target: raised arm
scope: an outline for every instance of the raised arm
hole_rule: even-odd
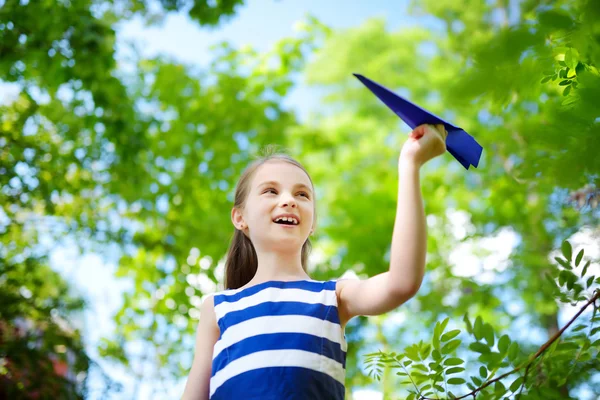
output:
[[[181,400],[209,400],[209,386],[211,373],[212,363],[213,348],[220,334],[214,311],[214,296],[209,296],[203,301],[200,312],[200,317],[197,330],[193,363],[188,378],[183,395]]]
[[[446,152],[445,141],[447,134],[443,126],[421,125],[413,130],[402,149],[398,165],[399,176],[397,209],[392,238],[390,267],[388,271],[365,280],[341,280],[337,282],[336,292],[338,296],[341,323],[343,324],[356,315],[378,315],[390,311],[407,301],[416,294],[423,280],[426,254],[426,223],[420,185],[420,167],[427,161]]]

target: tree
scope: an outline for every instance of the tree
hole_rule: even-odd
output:
[[[442,24],[440,31],[414,28],[388,34],[380,20],[332,37],[308,72],[314,84],[331,88],[327,100],[337,112],[329,112],[311,127],[300,129],[296,137],[306,152],[316,140],[323,144],[322,159],[344,171],[343,179],[330,177],[324,168],[319,181],[329,190],[325,206],[333,217],[325,232],[333,240],[332,248],[343,248],[342,265],[357,265],[360,273],[371,276],[387,269],[387,260],[380,256],[388,252],[396,177],[389,173],[402,142],[396,132],[399,119],[349,75],[357,71],[392,88],[401,88],[410,99],[458,124],[484,145],[484,157],[479,169],[466,173],[453,159],[428,166],[423,190],[430,224],[427,282],[407,309],[419,309],[420,325],[411,314],[411,323],[381,341],[387,355],[400,346],[401,334],[429,330],[447,316],[456,321],[466,313],[489,325],[490,332],[503,332],[519,321],[501,299],[518,301],[533,326],[542,327],[550,338],[558,331],[556,292],[545,276],[550,275],[563,285],[569,275],[571,290],[577,281],[559,265],[547,262],[553,249],[582,227],[597,227],[598,213],[592,206],[597,195],[599,164],[595,155],[599,133],[597,96],[600,85],[597,68],[599,43],[596,2],[521,3],[518,11],[504,3],[472,2],[466,8],[461,2],[425,2],[415,10],[437,17]],[[507,260],[489,271],[495,279],[456,276],[448,256],[453,248],[507,232],[516,234],[519,241]],[[571,389],[592,384],[589,378],[599,367],[572,354],[571,359],[558,367],[562,379],[554,380],[537,373],[541,386],[566,399]],[[573,209],[568,193],[588,184],[588,207]],[[451,231],[453,225],[448,215],[453,210],[461,211],[467,225],[458,239]],[[593,322],[588,322],[586,339],[575,335],[566,341],[588,347],[593,340]],[[384,379],[387,399],[400,387],[387,370]],[[520,342],[525,354],[535,351],[534,343]],[[578,355],[596,354],[598,342]],[[403,353],[407,356],[424,347],[408,346]],[[361,375],[349,377],[353,384],[365,383]],[[436,50],[433,55],[423,52],[423,43]],[[524,393],[534,399],[535,391],[528,385]],[[378,210],[381,219],[372,217],[370,210]],[[366,193],[365,202],[355,200]]]
[[[136,69],[130,74],[115,70],[113,23],[138,13],[151,20],[155,16],[145,0],[122,2],[72,2],[70,8],[60,3],[6,1],[0,9],[0,80],[17,83],[22,90],[15,101],[0,108],[0,202],[3,206],[1,249],[0,290],[14,305],[0,316],[11,328],[24,312],[39,323],[50,320],[53,308],[70,320],[83,303],[66,296],[68,286],[46,268],[49,249],[42,237],[75,238],[82,248],[105,252],[108,244],[117,244],[121,252],[118,275],[135,283],[115,318],[118,329],[100,344],[101,354],[135,371],[141,359],[156,365],[155,382],[186,375],[190,364],[181,355],[191,353],[201,297],[219,288],[222,261],[232,230],[228,216],[236,177],[260,147],[271,142],[285,146],[307,166],[317,187],[320,220],[311,274],[316,280],[337,277],[350,268],[364,278],[387,270],[396,196],[396,162],[402,142],[399,120],[350,75],[357,71],[407,95],[412,100],[462,126],[485,147],[480,169],[465,172],[451,157],[437,159],[424,169],[423,190],[429,217],[428,274],[419,296],[401,308],[411,321],[396,328],[387,316],[353,319],[348,327],[347,390],[373,382],[362,372],[361,351],[384,344],[383,360],[392,353],[408,358],[433,356],[433,349],[468,360],[503,350],[518,365],[540,345],[513,333],[521,315],[552,338],[559,330],[557,298],[581,302],[579,285],[590,295],[598,283],[586,284],[597,261],[563,245],[561,262],[553,259],[553,251],[583,227],[597,228],[598,122],[598,11],[594,1],[521,2],[518,9],[502,2],[419,2],[412,11],[433,16],[442,24],[439,31],[417,27],[388,33],[382,21],[374,20],[345,32],[332,32],[313,18],[303,25],[299,37],[282,40],[268,55],[224,44],[215,50],[215,61],[204,71],[162,58],[136,59]],[[554,354],[528,369],[529,379],[514,384],[523,396],[535,398],[534,375],[539,388],[565,397],[584,384],[599,394],[589,377],[598,371],[596,332],[590,322],[545,354]],[[450,251],[460,246],[485,247],[484,239],[508,234],[518,239],[505,258],[472,277],[456,274]],[[282,103],[297,73],[304,73],[315,85],[328,90],[319,112],[302,125]],[[33,357],[46,361],[56,344],[80,351],[79,334],[50,329],[42,341],[52,345]],[[410,390],[389,368],[381,370],[387,399]],[[494,359],[485,359],[468,384],[481,387],[494,369]],[[2,356],[18,354],[20,342],[3,339]],[[184,10],[184,2],[161,1],[161,10]],[[76,370],[86,371],[86,355],[79,353]],[[468,348],[455,341],[468,337],[480,344]],[[22,287],[43,303],[23,300]],[[63,386],[76,395],[83,395],[84,386]],[[28,281],[24,270],[50,279]],[[567,294],[560,295],[547,277],[553,277]],[[453,220],[458,215],[464,219],[457,235]],[[144,345],[144,355],[133,352],[135,342]],[[216,2],[226,12],[237,3]],[[582,343],[583,352],[572,352],[572,343]],[[199,24],[220,20],[208,14]],[[516,314],[509,301],[522,307]]]
[[[146,171],[137,167],[142,161],[139,157],[153,134],[144,118],[138,118],[135,99],[117,74],[114,56],[115,33],[112,25],[139,13],[150,20],[158,16],[145,1],[110,2],[93,0],[72,2],[37,1],[27,2],[8,0],[0,4],[0,82],[16,84],[20,92],[15,100],[0,106],[0,251],[0,292],[2,296],[0,315],[0,366],[1,396],[13,398],[77,398],[86,394],[85,380],[90,366],[97,366],[84,351],[80,332],[71,323],[86,304],[48,264],[48,254],[54,245],[64,240],[74,239],[81,248],[101,250],[113,242],[126,245],[129,231],[115,217],[123,205],[136,199],[136,184],[148,184]],[[225,15],[231,15],[240,1],[217,2],[195,1],[188,13],[201,24],[215,26]],[[161,1],[164,11],[178,10],[187,3]],[[106,389],[111,391],[115,384],[107,379]],[[115,348],[113,354],[117,358],[123,351]]]

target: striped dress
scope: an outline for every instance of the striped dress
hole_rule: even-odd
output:
[[[254,400],[315,400],[324,399],[333,400],[344,399],[345,391],[344,386],[347,343],[338,315],[335,280],[325,281],[303,280],[299,281],[268,281],[247,288],[221,291],[214,295],[214,306],[217,322],[220,329],[220,336],[213,349],[212,370],[210,382],[210,400],[235,400],[239,399]]]

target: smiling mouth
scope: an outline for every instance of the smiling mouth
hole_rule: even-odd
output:
[[[289,228],[296,227],[300,224],[287,223],[279,222],[281,223],[273,222],[274,224],[279,225],[285,228]]]

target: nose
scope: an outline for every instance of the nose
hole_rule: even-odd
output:
[[[283,207],[289,206],[292,207],[296,207],[297,205],[295,200],[292,195],[287,194],[283,194],[281,197],[280,205]]]

